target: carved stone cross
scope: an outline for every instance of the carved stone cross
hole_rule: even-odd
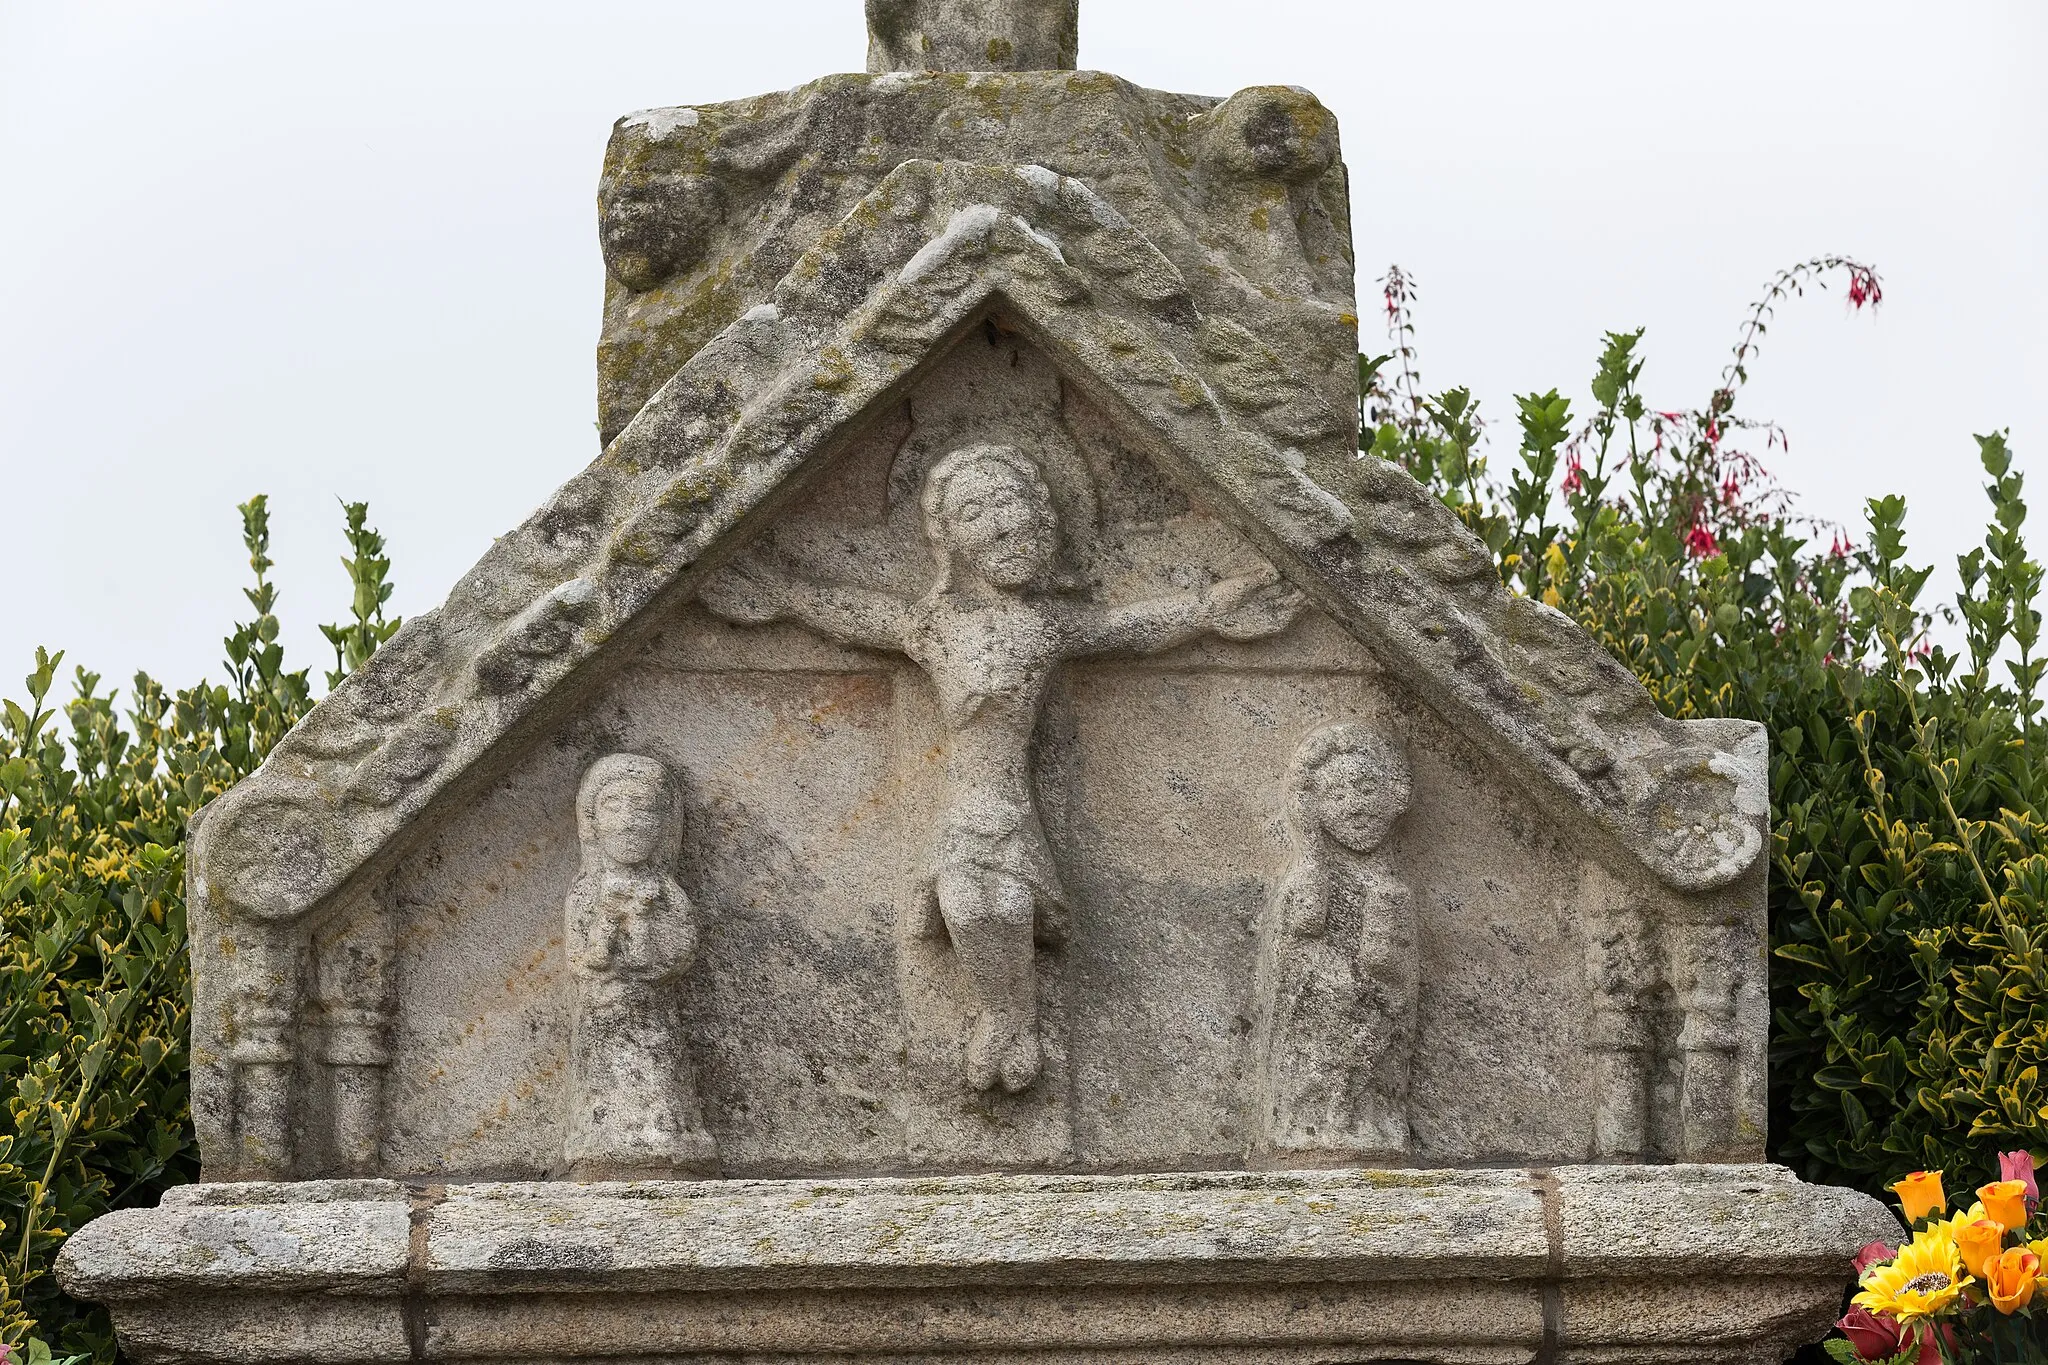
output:
[[[1078,0],[866,0],[869,40],[869,72],[916,71],[1073,70],[1077,63]]]

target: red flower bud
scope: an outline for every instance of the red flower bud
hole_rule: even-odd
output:
[[[1903,1328],[1895,1319],[1860,1308],[1853,1308],[1835,1325],[1849,1341],[1862,1360],[1884,1360],[1896,1354],[1903,1348]]]

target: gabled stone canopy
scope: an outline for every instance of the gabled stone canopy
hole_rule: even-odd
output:
[[[1454,724],[1521,774],[1532,791],[1631,852],[1672,889],[1700,893],[1731,883],[1757,863],[1767,805],[1763,731],[1747,722],[1676,722],[1662,716],[1636,680],[1562,613],[1502,590],[1483,545],[1399,468],[1347,456],[1352,421],[1247,329],[1199,308],[1181,271],[1106,201],[1080,182],[1043,169],[913,161],[900,166],[798,260],[773,294],[692,356],[596,461],[483,558],[438,610],[418,617],[284,740],[262,769],[207,810],[194,834],[192,897],[203,916],[284,923],[316,911],[437,798],[568,693],[571,675],[660,603],[691,593],[696,575],[964,330],[993,314],[1032,333],[1076,384],[1150,440],[1164,461],[1217,493],[1220,509],[1303,590]]]

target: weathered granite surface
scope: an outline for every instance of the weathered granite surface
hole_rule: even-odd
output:
[[[574,1055],[591,966],[564,908],[588,875],[618,875],[585,830],[576,795],[607,754],[639,754],[674,787],[647,925],[690,924],[689,965],[645,966],[674,1022],[634,1024],[667,1070],[652,1090],[703,1096],[702,1140],[673,1135],[671,1166],[740,1175],[1524,1160],[1650,1155],[1739,1158],[1761,1151],[1764,1029],[1760,860],[1711,891],[1678,890],[1609,839],[1570,794],[1500,762],[1500,710],[1452,709],[1461,678],[1426,642],[1489,605],[1516,614],[1489,575],[1449,593],[1389,539],[1289,546],[1260,523],[1234,524],[1224,487],[1177,468],[1124,425],[1023,310],[1004,298],[850,433],[812,482],[774,494],[772,518],[690,599],[645,588],[639,538],[674,505],[656,498],[554,602],[603,582],[651,597],[637,625],[613,634],[473,780],[416,816],[411,793],[319,828],[357,839],[403,817],[383,855],[339,895],[280,921],[237,910],[237,823],[331,806],[250,800],[289,781],[310,795],[362,780],[316,750],[352,710],[346,688],[282,747],[272,770],[205,817],[194,862],[200,1124],[211,1173],[655,1174],[660,1162],[581,1163]],[[1035,505],[1051,592],[1005,596],[1007,617],[933,590],[933,472],[978,443],[1029,454],[972,466],[946,497]],[[275,926],[307,978],[298,1015],[280,1013],[279,1111],[242,1021],[264,1007],[260,932]],[[1643,702],[1637,762],[1754,762],[1747,729],[1670,726]],[[1001,906],[939,914],[946,858],[1022,890],[1021,928],[970,926]],[[1276,456],[1270,477],[1309,515],[1354,527],[1376,504],[1327,498]],[[1305,756],[1336,725],[1366,749],[1329,792],[1306,791]],[[1329,808],[1398,783],[1407,795],[1366,834]],[[993,190],[1026,183],[1011,171],[911,166],[900,175]],[[679,413],[687,369],[598,468]],[[1408,584],[1450,599],[1419,611],[1413,638],[1381,614]],[[488,694],[489,650],[469,675],[479,720],[536,687]],[[521,655],[543,680],[573,662],[579,633],[565,616],[562,656]],[[454,749],[479,721],[431,700],[414,726],[451,722]],[[990,645],[1010,650],[1016,681],[972,676]],[[1311,566],[1368,574],[1378,561],[1384,592],[1353,587]],[[375,1120],[342,1080],[381,1075]],[[448,640],[433,617],[407,628]],[[1214,470],[1242,482],[1251,460]]]
[[[877,73],[897,71],[1073,70],[1077,60],[1078,0],[903,0],[866,0],[870,40],[868,70]]]
[[[768,302],[809,250],[908,160],[1043,167],[1081,182],[1143,241],[1081,229],[1119,277],[1156,250],[1173,274],[1150,285],[1258,335],[1242,364],[1269,352],[1314,393],[1293,399],[1294,442],[1327,439],[1348,458],[1356,380],[1348,178],[1338,155],[1336,120],[1311,94],[1293,87],[1255,87],[1224,101],[1149,91],[1097,71],[957,71],[828,76],[798,89],[722,104],[641,111],[618,120],[606,153],[598,200],[608,281],[598,360],[599,431],[608,443],[683,363],[753,307]],[[1039,209],[1022,205],[1025,217],[1064,243],[1075,234]]]
[[[1665,719],[1633,676],[1561,613],[1503,590],[1485,547],[1405,472],[1356,452],[1356,319],[1344,172],[1329,112],[1291,86],[1196,100],[1075,71],[1073,0],[869,0],[871,73],[732,104],[641,112],[616,127],[599,196],[608,289],[599,354],[602,454],[303,721],[253,776],[201,813],[189,843],[195,1125],[211,1184],[90,1225],[64,1253],[66,1284],[110,1303],[136,1360],[711,1360],[1771,1362],[1825,1325],[1858,1245],[1890,1227],[1873,1201],[1756,1165],[1764,1142],[1766,751],[1760,726]]]
[[[59,1269],[68,1290],[112,1303],[130,1358],[145,1362],[551,1359],[997,1361],[1315,1361],[1775,1363],[1838,1312],[1843,1262],[1865,1241],[1899,1235],[1892,1217],[1865,1195],[1802,1185],[1779,1167],[1680,1167],[1080,1177],[996,1176],[848,1181],[425,1185],[372,1181],[195,1186],[157,1209],[119,1212],[90,1225],[64,1250]]]
[[[258,774],[208,809],[194,832],[195,1109],[210,1173],[253,1176],[371,1171],[535,1176],[563,1170],[571,1027],[563,906],[576,873],[574,792],[606,753],[640,754],[675,784],[679,844],[633,873],[683,886],[702,938],[676,976],[675,1085],[701,1069],[708,1133],[727,1174],[1262,1163],[1396,1156],[1441,1161],[1757,1155],[1761,1145],[1763,737],[1755,725],[1666,721],[1637,682],[1561,614],[1502,591],[1481,545],[1405,473],[1353,453],[1352,398],[1290,359],[1332,353],[1203,307],[1186,274],[1097,191],[1044,168],[910,160],[899,165],[753,308],[687,361],[599,459],[315,711]],[[1287,773],[1312,733],[1362,724],[1416,771],[1411,811],[1372,852],[1413,922],[1385,945],[1402,986],[1352,951],[1364,902],[1338,896],[1335,958],[1308,947],[1320,918],[1269,909],[1297,867],[1326,882],[1326,823],[1291,811]],[[1313,1140],[1261,1107],[1272,1070],[1251,1050],[1277,1015],[1254,988],[1300,993],[1338,1035],[1414,1010],[1412,1116],[1394,1125],[1346,1097]],[[1008,565],[963,518],[986,505],[1023,547]]]

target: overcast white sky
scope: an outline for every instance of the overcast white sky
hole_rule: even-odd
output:
[[[366,498],[392,546],[401,612],[431,607],[486,547],[595,454],[592,357],[602,287],[592,198],[610,121],[637,107],[733,99],[863,65],[861,0],[490,0],[292,0],[0,0],[0,517],[9,575],[0,613],[0,691],[13,696],[38,641],[121,681],[141,666],[178,685],[213,673],[245,576],[233,504],[260,490],[272,495],[287,647],[302,665],[329,657],[315,625],[345,610],[337,498]],[[1854,521],[1866,495],[1908,493],[1914,551],[1946,561],[1980,535],[1983,503],[1971,432],[2009,425],[2024,469],[2048,471],[2048,4],[2040,0],[1410,0],[1082,0],[1082,63],[1161,88],[1223,95],[1251,83],[1301,83],[1338,111],[1353,180],[1362,295],[1392,260],[1419,277],[1425,382],[1473,386],[1498,425],[1497,459],[1512,456],[1511,393],[1556,385],[1582,399],[1602,329],[1648,325],[1646,383],[1658,406],[1696,405],[1713,384],[1746,304],[1778,266],[1831,250],[1875,262],[1887,292],[1875,321],[1825,294],[1783,311],[1756,369],[1747,409],[1785,422],[1793,444],[1775,467],[1812,513]]]

